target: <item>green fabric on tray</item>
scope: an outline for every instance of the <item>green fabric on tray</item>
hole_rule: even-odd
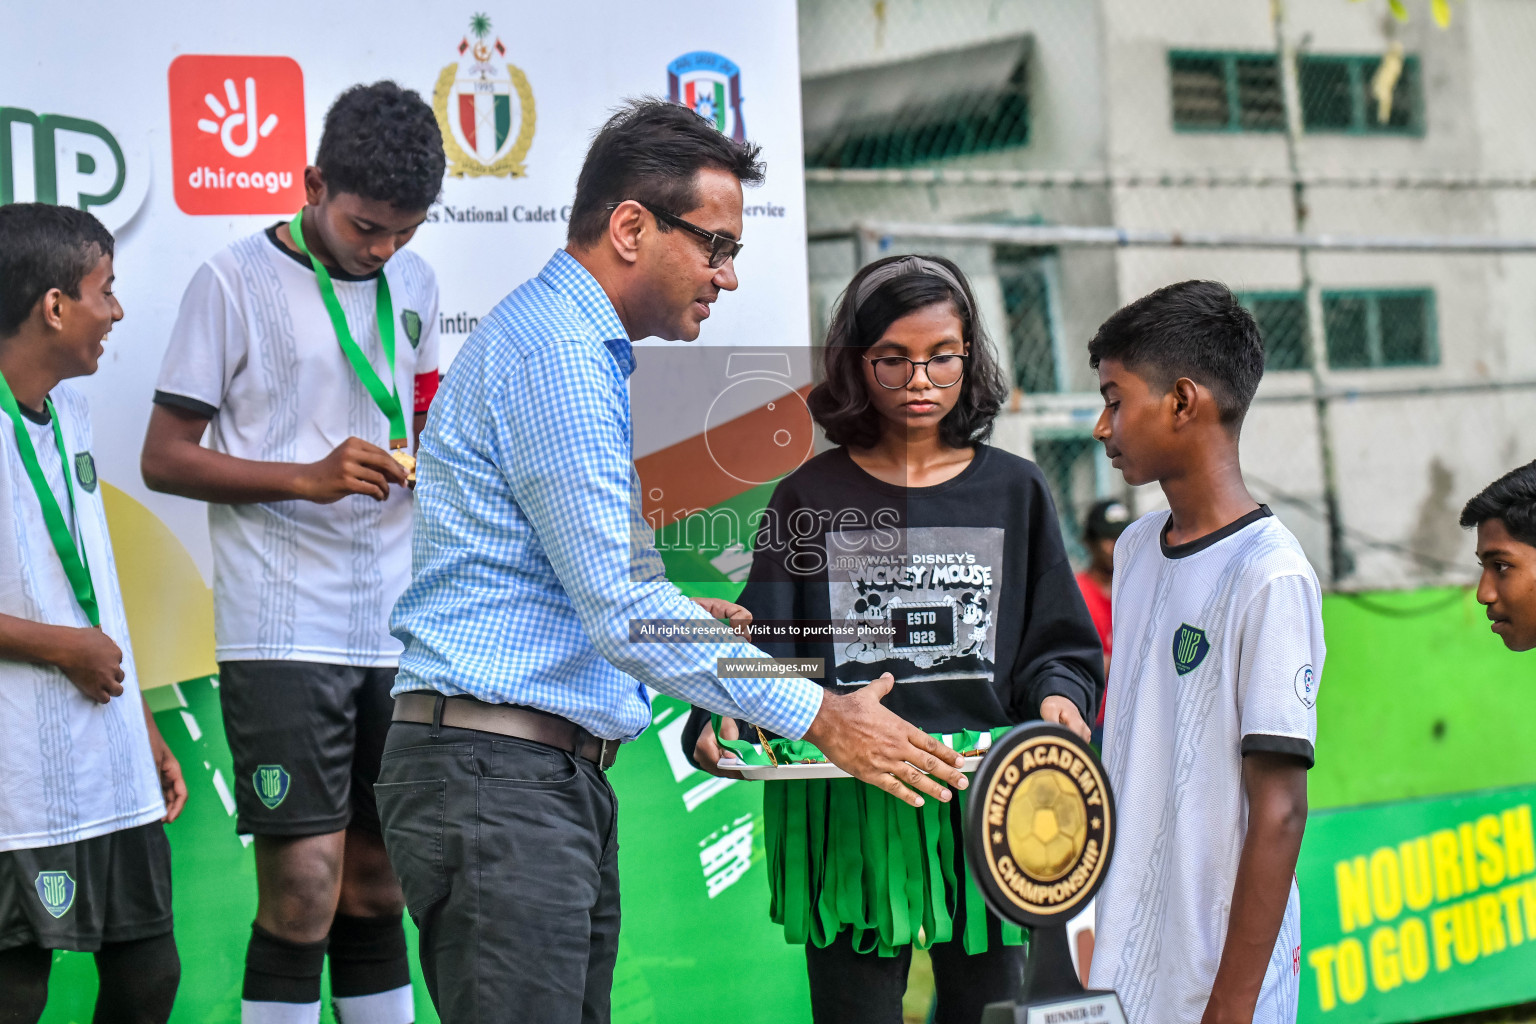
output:
[[[985,900],[964,865],[964,838],[956,835],[949,807],[931,799],[916,809],[879,789],[852,778],[767,781],[763,788],[771,919],[784,926],[786,942],[826,947],[844,929],[851,929],[854,949],[890,957],[908,943],[921,948],[953,940],[956,912],[964,905],[966,925],[962,939],[966,953],[983,953],[988,947]],[[811,743],[771,738],[768,742],[779,764],[826,760]],[[760,748],[743,740],[718,740],[747,764],[765,767],[772,762]],[[976,749],[981,740],[978,732],[939,736],[959,751]],[[1004,945],[1023,945],[1025,931],[1005,922],[1000,933]],[[954,794],[963,806],[968,790]]]

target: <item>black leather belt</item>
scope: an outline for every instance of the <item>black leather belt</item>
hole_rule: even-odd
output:
[[[395,700],[393,721],[432,724],[439,700],[443,704],[437,722],[442,726],[476,730],[547,745],[586,758],[605,772],[615,761],[621,741],[599,739],[580,726],[560,716],[516,705],[487,703],[468,696],[449,697],[425,692],[400,694]]]

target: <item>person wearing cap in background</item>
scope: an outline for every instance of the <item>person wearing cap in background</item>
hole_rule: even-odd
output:
[[[1114,549],[1117,540],[1130,521],[1129,508],[1118,499],[1101,499],[1089,508],[1085,521],[1083,539],[1089,558],[1087,567],[1076,578],[1103,647],[1105,679],[1108,680],[1113,644],[1111,591]],[[1096,747],[1102,747],[1104,705],[1101,701],[1097,719],[1093,727],[1092,741]]]

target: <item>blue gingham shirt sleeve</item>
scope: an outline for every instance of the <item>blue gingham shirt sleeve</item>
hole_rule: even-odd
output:
[[[749,644],[631,642],[628,623],[638,619],[709,619],[706,613],[664,578],[650,537],[636,535],[643,521],[634,511],[638,493],[633,461],[625,382],[614,372],[606,348],[558,341],[532,366],[523,366],[499,387],[491,403],[492,453],[578,615],[582,628],[600,655],[619,670],[669,695],[727,714],[738,714],[788,737],[802,737],[819,710],[823,689],[806,679],[720,679],[716,658],[767,657]],[[528,402],[537,402],[538,415],[528,415]],[[526,385],[537,379],[536,392]]]

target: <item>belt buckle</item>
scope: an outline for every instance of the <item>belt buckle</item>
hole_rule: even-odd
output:
[[[611,767],[611,763],[607,757],[607,749],[611,742],[617,750],[618,741],[604,739],[600,739],[599,757],[597,761],[600,771],[605,772]]]

